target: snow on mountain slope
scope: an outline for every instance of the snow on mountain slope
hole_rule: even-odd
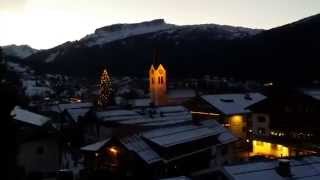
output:
[[[151,38],[156,38],[165,36],[169,36],[172,39],[181,39],[190,38],[191,35],[197,33],[199,37],[202,32],[209,39],[218,39],[231,40],[233,39],[246,37],[255,35],[263,31],[264,30],[257,29],[253,29],[241,27],[237,27],[224,25],[210,24],[202,24],[198,25],[191,25],[177,26],[174,28],[167,30],[162,31],[155,33],[153,37]]]
[[[150,33],[173,28],[176,25],[167,24],[161,19],[157,20],[156,20],[134,24],[118,24],[110,26],[107,26],[96,30],[94,34],[87,35],[87,36],[80,40],[86,43],[88,47],[91,47],[97,45],[102,45],[110,42],[127,38],[131,36],[133,36]]]
[[[213,24],[187,25],[180,25],[168,24],[162,19],[155,20],[132,24],[117,24],[96,29],[94,33],[88,35],[77,41],[69,42],[63,44],[47,50],[41,51],[30,57],[31,61],[35,59],[39,62],[43,62],[49,64],[54,64],[57,59],[63,59],[67,56],[74,58],[80,59],[83,57],[77,57],[80,48],[84,50],[89,49],[97,50],[105,45],[119,41],[125,46],[128,39],[135,39],[144,38],[148,41],[153,41],[162,42],[162,40],[175,42],[178,46],[182,41],[196,42],[216,40],[232,40],[232,39],[248,37],[256,34],[262,31],[262,30],[253,29]],[[136,45],[139,46],[139,42],[138,40]]]
[[[34,49],[27,45],[19,45],[21,46],[13,45],[9,45],[7,46],[3,46],[3,51],[5,55],[12,56],[24,59],[37,52],[39,51],[35,49]]]
[[[55,59],[59,54],[59,52],[55,52],[55,53],[49,55],[45,60],[46,63],[49,63],[55,60]]]

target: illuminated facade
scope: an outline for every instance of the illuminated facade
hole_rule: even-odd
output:
[[[240,115],[233,115],[235,116],[231,116],[227,117],[227,121],[230,131],[238,137],[244,139],[248,138],[247,137],[247,121],[245,117],[246,116]]]
[[[167,82],[166,71],[164,67],[161,64],[157,67],[156,68],[153,64],[151,67],[149,71],[149,87],[151,95],[151,99],[155,106],[156,105],[166,105],[167,103]]]
[[[267,156],[277,158],[286,157],[290,156],[290,152],[288,147],[278,144],[268,143],[270,142],[266,142],[254,140],[252,142],[252,146],[253,148],[251,153],[250,156],[258,156],[256,155]]]

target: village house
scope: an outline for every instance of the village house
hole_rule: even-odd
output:
[[[217,122],[213,120],[208,120],[195,124],[192,122],[180,124],[176,124],[171,126],[160,126],[160,127],[135,133],[127,136],[114,136],[92,144],[90,144],[81,148],[85,156],[85,163],[88,168],[92,167],[92,170],[99,170],[103,169],[107,172],[118,172],[118,174],[135,177],[143,176],[152,177],[167,177],[185,174],[212,167],[218,167],[224,164],[231,162],[233,154],[232,149],[232,144],[238,139]]]
[[[131,108],[127,109],[121,108],[113,108],[105,110],[99,111],[95,111],[89,112],[87,117],[80,123],[83,128],[83,133],[85,140],[87,143],[96,141],[111,137],[115,133],[120,133],[124,129],[130,129],[130,131],[137,131],[141,130],[157,128],[162,126],[166,126],[183,123],[187,123],[192,121],[192,116],[189,110],[182,106],[168,106],[154,107],[147,106],[149,107]],[[127,128],[131,126],[134,128]]]
[[[203,95],[199,97],[187,107],[192,110],[193,115],[197,118],[211,118],[213,117],[219,119],[219,122],[231,130],[231,132],[241,139],[244,143],[250,137],[250,133],[255,132],[260,132],[261,130],[257,124],[261,123],[262,116],[254,113],[246,108],[261,101],[267,97],[259,93],[240,93],[238,94],[221,94],[207,95]],[[263,120],[264,126],[268,127],[268,120],[264,121]]]
[[[224,166],[222,171],[225,175],[220,179],[233,180],[253,180],[257,179],[262,180],[286,180],[290,179],[309,180],[316,180],[320,179],[320,156],[307,156],[293,159],[284,159],[268,161],[256,162],[247,163],[238,165]]]
[[[12,112],[13,117],[16,122],[18,130],[17,139],[19,143],[19,151],[17,157],[17,164],[22,167],[26,176],[30,176],[36,174],[43,177],[54,177],[56,171],[60,168],[60,164],[61,148],[59,142],[59,137],[57,131],[52,127],[50,123],[51,119],[45,116],[31,112],[27,110],[22,109],[17,106]]]
[[[320,91],[304,89],[303,90],[291,89],[292,90],[279,91],[279,90],[273,93],[270,93],[269,98],[247,107],[256,114],[264,115],[265,119],[260,118],[259,122],[263,122],[263,120],[270,121],[268,129],[261,132],[266,132],[264,135],[270,138],[284,141],[289,142],[299,141],[303,140],[306,142],[318,142],[319,132],[320,123],[318,121],[320,109],[320,99],[316,92]],[[262,135],[258,131],[257,135]]]

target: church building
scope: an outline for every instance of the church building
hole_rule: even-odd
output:
[[[167,83],[166,70],[162,64],[157,65],[159,66],[153,64],[150,69],[149,72],[149,85],[151,96],[151,100],[153,104],[157,106],[166,105],[167,103]]]

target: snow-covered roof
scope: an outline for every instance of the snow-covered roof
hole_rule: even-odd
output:
[[[22,85],[24,88],[31,87],[29,86],[34,87],[35,87],[37,83],[36,80],[22,80]]]
[[[168,147],[180,144],[187,143],[205,138],[219,135],[223,133],[229,133],[228,138],[221,138],[221,143],[225,143],[230,139],[236,140],[235,136],[232,138],[233,135],[222,126],[220,124],[213,120],[208,120],[210,121],[206,121],[200,125],[189,124],[158,129],[153,130],[143,133],[143,137],[163,147]],[[223,135],[226,136],[228,135]]]
[[[88,113],[90,109],[88,108],[81,108],[77,109],[67,109],[67,111],[72,118],[73,120],[77,122],[80,116],[82,116],[82,117],[86,115],[86,113]]]
[[[226,131],[222,133],[218,136],[219,143],[220,142],[222,144],[226,144],[236,141],[237,139],[233,134],[227,131]]]
[[[247,93],[245,94],[226,94],[208,95],[204,95],[200,97],[203,99],[211,105],[216,108],[224,114],[227,115],[239,114],[248,113],[251,111],[247,109],[246,108],[265,99],[267,97],[259,93]]]
[[[274,160],[276,161],[271,161],[251,163],[237,165],[231,166],[225,166],[222,171],[229,177],[234,180],[257,180],[255,179],[264,180],[285,180],[289,178],[283,177],[279,175],[276,169],[278,165],[278,160]],[[320,157],[316,156],[310,156],[299,159],[294,160],[290,160],[291,175],[290,179],[309,180],[320,180]]]
[[[151,164],[162,160],[160,156],[154,151],[151,148],[139,135],[130,135],[132,136],[125,137],[120,139],[121,144],[123,144],[129,151],[133,151],[134,152],[144,161],[149,164]],[[108,139],[101,141],[85,146],[80,149],[83,151],[96,152],[101,150],[109,141],[110,143],[111,138],[108,138]]]
[[[16,106],[12,112],[11,113],[11,114],[15,120],[30,124],[38,126],[42,126],[47,123],[50,119],[51,118],[45,117],[45,116],[34,113],[27,110],[21,109],[20,107]]]
[[[128,120],[138,119],[142,119],[142,116],[136,112],[131,110],[107,110],[109,111],[98,112],[97,111],[96,116],[106,122],[116,121],[116,122]]]
[[[150,106],[151,100],[150,98],[144,98],[142,99],[134,99],[130,100],[130,104],[134,107],[146,107]]]
[[[95,152],[99,151],[100,149],[106,145],[106,143],[108,143],[109,142],[111,138],[108,138],[108,139],[101,141],[91,144],[85,146],[81,148],[82,151],[86,151]]]
[[[67,109],[74,109],[85,108],[89,108],[93,107],[93,103],[70,103],[68,104],[59,104],[59,107],[61,111],[63,111]]]
[[[96,113],[97,117],[101,119],[105,122],[115,122],[123,124],[138,124],[142,126],[158,126],[174,124],[190,121],[192,120],[192,115],[185,107],[181,106],[162,106],[164,107],[148,108],[144,109],[122,110],[110,110]]]
[[[158,112],[169,113],[183,112],[188,111],[185,107],[181,106],[164,106],[160,107],[156,108],[156,109]]]
[[[46,95],[54,93],[54,91],[50,88],[47,86],[51,84],[47,81],[43,81],[45,82],[40,83],[41,81],[26,79],[22,79],[22,84],[24,89],[25,87],[25,93],[26,95],[31,97],[34,96],[46,96]]]
[[[136,135],[134,135],[124,138],[123,137],[120,141],[127,149],[132,151],[136,153],[139,157],[147,163],[150,164],[157,162],[162,160],[160,156],[154,151],[151,148],[140,136]]]
[[[163,180],[191,180],[191,179],[185,176],[178,176],[180,177],[175,177],[160,179]]]
[[[303,93],[307,95],[312,97],[313,98],[317,100],[320,100],[320,89],[303,89],[303,91],[302,89]]]
[[[128,120],[120,122],[123,124],[138,124],[144,126],[155,126],[166,125],[175,124],[183,122],[188,122],[192,120],[192,115],[190,114],[187,114],[183,115],[175,116],[161,117],[149,118],[149,117],[133,120]]]
[[[93,107],[93,103],[69,103],[67,104],[58,104],[50,107],[51,111],[58,112],[60,113],[64,111],[64,110],[73,109],[91,109],[89,108]]]
[[[53,90],[47,87],[37,87],[39,86],[35,87],[29,86],[27,88],[26,86],[25,93],[26,95],[31,97],[32,96],[45,96],[49,94],[52,94],[53,92]]]

